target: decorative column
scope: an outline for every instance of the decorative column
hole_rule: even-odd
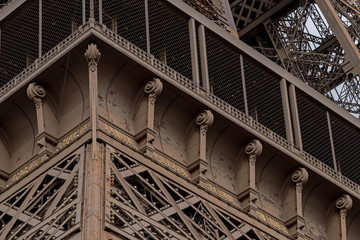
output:
[[[195,132],[192,136],[193,141],[190,139],[188,146],[188,154],[190,159],[190,163],[188,166],[188,170],[191,174],[192,180],[202,186],[206,179],[205,175],[208,169],[208,161],[206,157],[206,135],[209,128],[213,123],[214,117],[210,110],[203,110],[196,118],[195,124],[199,126],[199,130]]]
[[[342,240],[346,240],[347,238],[347,236],[346,231],[347,233],[346,224],[346,220],[347,212],[351,209],[353,202],[350,196],[346,194],[343,194],[336,202],[336,208],[340,210],[339,212],[340,220],[340,239]]]
[[[89,90],[90,114],[90,118],[92,133],[92,158],[96,159],[96,148],[95,150],[96,144],[96,139],[97,119],[98,91],[98,73],[97,66],[100,59],[101,55],[98,49],[97,48],[96,44],[89,44],[87,49],[85,53],[85,58],[88,63],[89,69]]]
[[[102,221],[103,223],[102,214],[102,199],[103,177],[104,173],[103,168],[103,146],[99,143],[97,143],[97,125],[98,115],[97,111],[98,103],[98,64],[101,55],[95,44],[89,44],[85,54],[85,58],[88,63],[89,69],[89,91],[90,113],[90,117],[92,136],[92,143],[88,145],[86,157],[85,172],[84,197],[84,210],[82,239],[95,240],[103,239],[102,234]]]
[[[40,147],[40,152],[48,151],[53,153],[56,142],[56,141],[55,137],[51,136],[46,130],[45,123],[45,114],[44,103],[43,99],[45,98],[46,94],[45,90],[39,83],[35,82],[34,83],[30,83],[27,89],[27,94],[30,100],[34,102],[36,109],[37,122],[37,126],[38,132],[36,136],[37,143]],[[49,118],[52,113],[49,109],[46,112],[47,117]]]
[[[305,235],[303,231],[305,224],[305,220],[303,216],[303,209],[302,190],[304,186],[308,181],[309,175],[306,169],[299,167],[292,173],[291,180],[294,184],[290,186],[290,188],[284,200],[283,207],[284,210],[285,224],[291,237],[295,239],[305,239]]]
[[[148,154],[153,151],[153,143],[155,136],[154,124],[155,102],[157,98],[161,93],[163,88],[163,85],[159,78],[152,78],[145,86],[144,91],[147,95],[147,111],[145,133],[145,142],[144,140],[145,153]],[[139,148],[142,149],[141,145]]]
[[[248,187],[242,193],[239,197],[241,204],[245,211],[249,212],[250,214],[254,214],[256,207],[257,209],[258,191],[256,187],[256,178],[255,173],[256,167],[255,169],[257,157],[261,155],[263,147],[259,140],[251,140],[249,144],[245,147],[245,153],[248,157],[248,163],[247,161],[248,169],[247,167],[248,175]]]

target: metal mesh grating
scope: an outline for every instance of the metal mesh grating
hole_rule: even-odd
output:
[[[360,174],[359,176],[360,168],[360,134],[359,130],[345,122],[345,121],[334,115],[331,115],[331,123],[332,133],[335,150],[335,154],[338,167],[342,174],[360,185]]]
[[[240,60],[240,55],[237,51],[226,44],[219,39],[216,35],[209,31],[206,31],[206,43],[208,62],[209,80],[212,91],[217,96],[243,112],[245,111],[244,102],[241,73]]]
[[[82,0],[48,0],[43,2],[43,25],[42,52],[45,53],[47,52],[68,36],[82,24]]]
[[[326,110],[322,108],[312,100],[303,93],[297,90],[297,100],[299,115],[303,146],[304,151],[305,151],[312,155],[330,167],[334,167],[333,162],[329,132],[327,118],[326,114]]]
[[[255,119],[262,124],[276,133],[285,138],[286,136],[284,117],[282,106],[280,86],[279,82],[280,78],[269,70],[268,70],[249,58],[244,57],[244,68],[246,87],[247,98],[249,114]]]
[[[146,33],[145,10],[145,4],[143,0],[109,0],[103,2],[103,22],[107,27],[134,44],[142,49],[146,51]]]
[[[14,77],[35,60],[38,56],[38,8],[39,10],[38,1],[34,1],[23,9],[17,15],[12,17],[8,22],[1,26],[0,69],[0,86],[2,86]]]
[[[164,62],[169,66],[186,77],[192,80],[191,56],[188,23],[188,17],[181,14],[173,9],[165,3],[157,0],[149,0],[148,4],[149,8],[150,42],[150,48],[151,52],[155,57]]]

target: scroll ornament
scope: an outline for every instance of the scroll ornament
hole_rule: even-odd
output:
[[[197,116],[196,120],[196,124],[200,126],[200,131],[202,135],[205,135],[209,127],[213,124],[214,118],[214,117],[211,111],[209,110],[204,110]]]
[[[338,198],[336,202],[336,209],[337,207],[340,211],[341,218],[345,219],[347,212],[347,211],[351,209],[353,202],[350,196],[346,194],[344,194]]]
[[[252,140],[251,140],[249,144],[245,147],[245,152],[248,156],[249,154],[249,160],[252,165],[255,165],[256,159],[256,157],[261,155],[263,147],[259,140],[254,140],[256,139]]]
[[[46,94],[45,90],[41,85],[36,82],[32,83],[30,83],[27,89],[27,95],[29,98],[29,99],[34,101],[36,108],[38,108],[39,109],[42,104],[42,98],[44,98]]]
[[[291,177],[292,183],[293,181],[296,185],[298,193],[299,192],[301,192],[304,185],[305,184],[307,183],[309,176],[309,175],[306,169],[304,168],[298,167],[294,172]]]
[[[157,96],[161,94],[163,87],[163,85],[159,78],[152,78],[145,86],[144,90],[146,94],[148,94],[150,102],[153,105],[155,103]]]

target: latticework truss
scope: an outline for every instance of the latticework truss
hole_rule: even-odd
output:
[[[176,183],[159,175],[126,156],[116,151],[114,151],[108,154],[110,159],[106,159],[106,172],[108,181],[106,185],[106,201],[105,226],[115,233],[126,239],[243,239],[268,239],[267,235],[261,233],[256,229],[238,218],[222,210],[211,203],[193,193]]]
[[[289,0],[277,1],[254,1],[230,0],[232,11],[241,38],[249,43],[260,52],[296,76],[321,93],[325,95],[356,116],[360,116],[360,105],[359,90],[357,86],[359,70],[354,67],[357,63],[349,59],[339,38],[335,33],[320,9],[316,1],[309,0],[293,1]],[[360,16],[359,1],[334,0],[330,2],[338,17],[355,46],[359,49],[360,23]],[[247,27],[252,24],[251,28]]]
[[[54,166],[20,189],[0,203],[0,218],[1,224],[0,239],[61,239],[67,239],[80,228],[81,208],[82,177],[83,171],[83,154],[78,153],[72,155]]]

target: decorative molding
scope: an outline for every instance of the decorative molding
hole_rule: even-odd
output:
[[[336,208],[340,210],[340,215],[342,219],[345,219],[348,209],[349,211],[352,208],[353,202],[350,196],[346,194],[344,194],[338,198],[335,205],[336,205]]]
[[[278,231],[283,234],[288,235],[289,235],[288,230],[284,224],[279,221],[274,219],[274,218],[268,216],[258,210],[255,211],[256,215],[256,218],[270,227]]]
[[[86,122],[76,129],[69,134],[60,141],[57,145],[56,150],[57,152],[63,149],[69,145],[80,137],[90,129],[90,123],[88,122]]]
[[[42,103],[42,98],[44,98],[46,94],[45,90],[39,83],[35,82],[31,83],[30,83],[27,89],[27,95],[29,99],[34,101],[36,108],[38,109],[41,107]]]
[[[209,182],[206,182],[205,186],[205,190],[219,198],[231,204],[234,204],[237,200],[232,196],[228,193],[221,189],[215,185]]]
[[[251,140],[249,144],[245,147],[245,152],[248,156],[249,154],[249,160],[251,164],[251,165],[255,165],[256,159],[256,157],[261,155],[263,147],[259,140],[254,140],[256,139],[252,140]]]
[[[158,95],[160,95],[163,89],[163,85],[159,78],[152,78],[145,86],[144,91],[147,95],[148,93],[149,99],[151,104],[154,105],[155,102]]]
[[[153,152],[153,160],[161,165],[179,175],[188,180],[191,180],[190,175],[186,168],[183,167],[176,163],[174,162],[176,161],[171,160],[160,154],[156,152]]]
[[[135,140],[125,134],[119,130],[113,127],[109,124],[103,121],[101,121],[100,129],[101,129],[110,136],[115,138],[126,145],[130,146],[131,148],[136,149]]]
[[[309,177],[309,175],[306,169],[304,168],[298,167],[293,173],[291,177],[292,183],[293,181],[296,185],[298,193],[299,191],[300,193],[303,187],[307,182]]]
[[[35,169],[41,164],[41,158],[39,157],[27,164],[19,170],[13,175],[10,178],[8,182],[8,185],[10,185],[19,180],[23,177],[28,174]]]
[[[214,118],[214,117],[211,111],[209,110],[204,110],[197,116],[196,120],[196,124],[200,126],[200,131],[202,135],[205,135],[209,127],[213,124]]]
[[[88,48],[85,53],[85,58],[88,63],[89,67],[89,69],[93,72],[96,70],[98,62],[99,62],[101,55],[101,54],[97,48],[97,45],[92,43],[88,45]]]

